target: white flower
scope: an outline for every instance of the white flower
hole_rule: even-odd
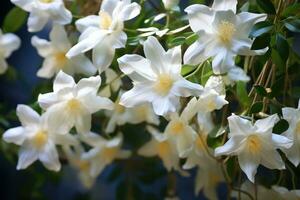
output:
[[[84,187],[89,189],[90,188],[92,187],[96,179],[90,175],[90,172],[92,159],[88,160],[83,160],[82,157],[83,153],[85,153],[83,146],[78,144],[74,146],[74,150],[68,146],[63,146],[63,149],[66,156],[71,166],[75,168],[77,170],[79,178]]]
[[[287,149],[283,149],[287,157],[296,167],[299,165],[300,159],[300,100],[297,109],[293,108],[286,107],[282,109],[283,117],[284,119],[288,121],[289,125],[289,127],[287,131],[286,131],[282,134],[292,140],[293,140],[293,145],[291,148]]]
[[[104,98],[97,95],[97,91],[101,84],[101,80],[100,76],[85,78],[81,79],[77,85],[74,81],[73,77],[70,76],[61,71],[60,71],[56,77],[54,81],[53,88],[53,92],[45,94],[40,94],[38,98],[39,105],[45,110],[49,113],[49,117],[51,122],[55,125],[68,130],[75,125],[76,129],[79,133],[85,133],[89,131],[91,127],[91,114],[95,113],[101,109],[113,109],[113,104],[108,98]]]
[[[272,189],[278,193],[276,194],[279,194],[281,198],[279,199],[285,200],[283,199],[290,200],[299,200],[300,196],[300,190],[290,190],[290,191],[287,189],[283,187],[277,186],[273,186]]]
[[[110,98],[113,93],[118,91],[122,83],[122,82],[118,76],[118,74],[113,70],[109,68],[107,69],[106,69],[104,73],[105,75],[105,87],[100,89],[102,90],[98,93],[101,96]]]
[[[236,14],[236,10],[237,0],[215,0],[211,8],[201,4],[189,6],[185,11],[188,13],[189,22],[193,31],[199,35],[199,39],[188,48],[184,56],[184,62],[190,64],[198,64],[211,57],[213,58],[212,66],[214,73],[219,74],[227,73],[229,68],[234,67],[234,59],[236,55],[255,55],[264,53],[267,49],[255,51],[251,50],[251,47],[254,40],[248,37],[251,29],[255,23],[265,20],[267,16],[266,14],[258,14],[243,12]]]
[[[186,107],[185,107],[180,116],[176,113],[172,113],[170,116],[170,121],[167,126],[164,132],[167,136],[174,144],[176,146],[179,157],[183,158],[187,157],[194,148],[195,142],[198,136],[197,135],[196,131],[190,126],[189,122],[194,116],[195,115],[194,110],[194,101],[190,101]]]
[[[97,177],[107,165],[111,164],[115,159],[125,159],[131,156],[131,152],[127,150],[122,150],[121,148],[123,140],[122,134],[118,134],[117,136],[110,140],[107,140],[102,137],[98,135],[93,133],[90,133],[83,136],[83,141],[92,146],[92,149],[86,153],[83,154],[82,157],[83,160],[91,160],[90,175],[93,177]]]
[[[81,73],[90,76],[96,73],[96,69],[88,58],[83,55],[79,55],[69,60],[65,55],[70,48],[71,48],[71,44],[68,39],[67,34],[64,28],[59,25],[55,25],[50,33],[50,41],[38,38],[37,36],[33,36],[31,42],[33,46],[37,48],[39,55],[45,58],[41,69],[37,73],[38,77],[48,78],[52,77],[61,70],[68,74],[73,75],[76,73]]]
[[[140,12],[141,8],[137,3],[133,3],[129,0],[119,1],[121,0],[103,0],[102,2],[100,11],[98,16],[94,15],[91,15],[78,20],[76,23],[77,28],[81,33],[78,44],[71,48],[71,50],[66,54],[69,58],[88,51],[93,49],[93,64],[97,67],[101,73],[110,65],[114,57],[115,49],[122,48],[126,46],[127,36],[125,32],[123,32],[124,22],[133,18],[137,16]]]
[[[42,29],[50,19],[55,24],[65,25],[70,23],[72,19],[72,15],[70,11],[65,8],[63,0],[11,0],[11,2],[20,7],[24,10],[30,13],[28,20],[28,30],[31,32],[36,32],[42,30]]]
[[[188,81],[181,76],[181,69],[182,65],[181,61],[181,48],[178,46],[166,52],[155,37],[150,36],[144,43],[144,51],[146,58],[138,55],[126,55],[118,59],[119,64],[121,71],[130,77],[133,81],[134,88],[123,94],[120,101],[121,104],[127,107],[132,107],[142,103],[148,102],[152,103],[154,111],[157,115],[164,115],[170,112],[175,112],[179,104],[179,97],[187,97],[193,95],[198,96],[202,90],[202,86]]]
[[[233,85],[238,81],[247,82],[251,79],[250,78],[246,73],[244,70],[239,67],[235,66],[231,66],[233,67],[229,67],[228,70],[227,74],[224,77],[223,75],[223,80],[226,86],[227,85]]]
[[[8,65],[6,61],[6,58],[10,57],[13,51],[17,50],[20,46],[21,45],[21,41],[17,35],[10,33],[3,34],[1,28],[0,30],[0,74],[3,74],[7,69]]]
[[[137,124],[142,122],[146,122],[150,124],[154,124],[157,125],[159,124],[159,120],[157,115],[155,115],[153,110],[150,104],[146,103],[136,106],[132,108],[127,108],[119,104],[119,100],[118,98],[114,105],[114,109],[112,112],[107,110],[106,115],[109,116],[109,120],[108,124],[106,128],[106,132],[109,133],[113,132],[115,129],[116,125],[121,126],[127,123],[133,124]]]
[[[217,193],[217,187],[220,183],[224,182],[224,178],[221,169],[221,167],[218,162],[217,162],[211,158],[208,157],[204,158],[206,157],[202,158],[200,166],[199,164],[197,174],[195,180],[196,180],[195,187],[195,194],[197,195],[202,190],[204,194],[208,199],[213,200],[218,200]]]
[[[177,170],[179,169],[179,159],[178,154],[176,148],[170,140],[166,134],[160,133],[152,127],[147,128],[150,133],[151,133],[152,137],[153,138],[138,150],[138,154],[143,156],[148,157],[158,156],[162,161],[165,167],[168,171],[171,171],[172,169]]]
[[[292,144],[291,140],[283,136],[271,133],[274,125],[279,119],[277,115],[273,115],[268,117],[264,119],[258,120],[253,124],[248,120],[242,118],[233,114],[228,119],[230,131],[229,136],[229,140],[222,146],[215,149],[215,156],[226,155],[237,155],[240,167],[246,174],[248,178],[251,182],[254,182],[254,177],[256,173],[258,165],[261,164],[266,167],[270,169],[285,169],[285,165],[276,149],[290,148]]]
[[[177,5],[178,7],[179,1],[180,0],[162,0],[165,8],[168,10],[170,10],[176,7]]]
[[[69,145],[76,144],[77,141],[74,139],[72,135],[62,132],[58,132],[58,128],[49,124],[48,118],[46,112],[41,116],[28,106],[24,105],[18,105],[17,110],[17,114],[21,122],[22,126],[10,129],[6,131],[3,135],[3,139],[7,142],[16,144],[21,146],[19,153],[19,158],[17,166],[18,170],[27,168],[30,165],[37,160],[40,160],[46,168],[50,170],[59,171],[61,167],[59,160],[58,153],[56,149],[56,144],[65,145]]]

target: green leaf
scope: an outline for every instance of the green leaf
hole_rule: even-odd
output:
[[[292,16],[298,14],[299,14],[300,8],[300,3],[296,3],[292,4],[286,7],[283,12],[282,15],[282,16],[287,17]]]
[[[256,0],[256,1],[258,5],[262,10],[268,14],[276,14],[276,10],[273,4],[270,0]]]
[[[183,65],[181,71],[181,75],[184,76],[188,75],[189,74],[195,70],[196,68],[196,66],[190,65]]]
[[[294,20],[291,21],[289,20],[284,23],[285,27],[292,32],[300,32],[300,20],[298,19]]]
[[[263,102],[257,102],[253,104],[250,109],[250,114],[259,113],[263,108]]]
[[[173,38],[168,44],[169,47],[173,47],[181,45],[185,43],[186,38],[182,36],[178,36],[180,37]]]
[[[273,29],[273,24],[271,22],[265,21],[261,21],[263,22],[260,22],[254,25],[250,33],[250,37],[254,38],[265,34],[271,32]]]
[[[194,43],[199,37],[197,34],[193,34],[191,35],[185,39],[185,43],[188,45],[190,45]]]
[[[257,85],[253,86],[255,87],[257,94],[258,94],[263,97],[267,96],[268,94],[266,90],[263,86]]]
[[[273,128],[273,131],[271,132],[278,134],[280,134],[284,132],[289,128],[289,123],[284,119],[282,119],[278,122],[277,122]]]
[[[28,14],[24,11],[21,9],[17,7],[13,7],[6,16],[4,20],[3,26],[3,30],[6,32],[15,32],[19,30],[24,24],[26,22],[27,16]]]
[[[276,36],[276,47],[279,54],[283,61],[284,62],[286,62],[289,56],[289,45],[286,39],[282,34],[278,33]]]
[[[271,58],[272,58],[272,62],[278,67],[282,69],[284,68],[285,64],[285,63],[282,59],[279,53],[276,49],[272,49]]]
[[[263,35],[259,37],[257,37],[254,41],[252,45],[251,50],[256,50],[265,48],[269,46],[271,39],[270,34],[267,34]]]
[[[245,82],[239,81],[238,81],[236,85],[236,90],[237,96],[239,99],[239,101],[244,108],[247,108],[250,103],[250,97],[249,99],[248,94],[246,86],[247,86]]]

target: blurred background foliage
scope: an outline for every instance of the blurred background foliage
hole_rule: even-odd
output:
[[[138,125],[126,125],[119,128],[124,134],[126,148],[134,150],[134,154],[130,159],[122,161],[116,161],[103,172],[92,189],[88,191],[82,187],[77,178],[76,172],[66,164],[61,173],[55,173],[48,171],[38,162],[23,171],[16,171],[15,167],[17,159],[17,147],[0,141],[0,175],[1,179],[0,195],[1,199],[72,199],[76,200],[91,199],[142,199],[149,200],[162,199],[167,196],[172,197],[177,196],[181,199],[205,199],[202,194],[194,196],[195,169],[190,171],[191,177],[183,177],[174,172],[167,173],[158,158],[144,158],[136,155],[136,150],[149,140],[150,136],[145,129],[145,124]],[[237,65],[244,68],[252,78],[249,84],[240,82],[235,86],[227,88],[227,99],[232,103],[221,110],[223,116],[227,116],[232,112],[244,112],[257,116],[262,110],[271,113],[279,113],[283,106],[296,106],[296,100],[300,98],[300,86],[299,82],[300,72],[300,40],[299,36],[300,28],[300,4],[284,8],[279,14],[275,8],[276,3],[268,0],[254,0],[252,1],[239,1],[240,9],[255,12],[262,12],[270,14],[268,20],[257,24],[251,32],[250,37],[256,37],[252,49],[260,49],[268,46],[269,50],[265,55],[253,58],[237,58]],[[36,101],[38,94],[51,91],[52,81],[37,78],[36,73],[42,62],[35,49],[31,46],[30,41],[32,34],[28,33],[26,25],[27,14],[19,8],[13,7],[9,0],[4,0],[1,5],[1,27],[4,32],[16,32],[22,40],[22,47],[8,60],[11,66],[5,74],[0,76],[0,135],[8,128],[18,125],[15,110],[17,104],[27,104],[39,111]],[[183,8],[196,3],[203,3],[209,5],[212,1],[194,0],[181,0],[181,12],[174,12],[168,21],[154,21],[154,17],[161,13],[165,12],[161,2],[157,0],[147,0],[144,9],[138,17],[127,24],[128,44],[126,48],[117,50],[116,59],[126,53],[142,53],[139,43],[141,37],[137,37],[136,28],[153,26],[162,30],[167,22],[174,29],[187,25],[188,21],[183,14]],[[164,47],[169,48],[180,45],[185,49],[198,38],[189,28],[182,32],[175,34],[163,36]],[[78,0],[67,4],[74,16],[74,22],[80,17],[97,12],[99,1],[95,0]],[[211,67],[208,62],[199,71],[196,66],[183,66],[182,74],[189,77],[191,81],[204,84],[212,73]],[[290,169],[283,172],[286,178],[283,182],[291,188],[299,183],[299,170],[290,165]],[[272,173],[268,170],[262,169],[259,181],[268,185],[275,183],[282,174]],[[220,131],[220,125],[212,131],[208,139],[209,146],[216,147],[222,138],[215,137],[216,132]],[[274,132],[281,134],[289,125],[282,119],[274,128]],[[101,124],[97,123],[104,117],[100,114],[95,116],[93,130],[101,133]],[[228,175],[235,175],[234,159],[230,159],[227,164]],[[219,197],[223,199],[226,195],[226,188],[222,183],[218,189]],[[48,38],[49,28],[36,34],[43,38]],[[267,71],[264,76],[271,76],[260,81],[259,76],[263,70]],[[118,71],[118,66],[115,58],[112,68]],[[68,30],[73,30],[75,26],[67,26]],[[122,88],[129,88],[129,84],[124,84]],[[252,85],[256,85],[248,97]],[[76,35],[71,35],[71,39],[76,40]],[[217,116],[216,121],[222,122],[221,118]],[[220,117],[220,112],[215,114]],[[162,122],[162,128],[166,125]],[[126,78],[122,81],[127,83]],[[292,180],[287,179],[292,176]]]

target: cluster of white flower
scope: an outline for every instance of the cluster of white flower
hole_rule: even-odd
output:
[[[220,155],[237,156],[239,164],[251,182],[255,181],[256,170],[259,164],[271,169],[284,169],[285,165],[277,149],[282,150],[290,161],[297,167],[300,161],[300,104],[298,109],[283,108],[283,118],[289,122],[289,128],[282,136],[271,132],[279,117],[274,115],[258,120],[254,124],[241,116],[233,114],[228,119],[229,127],[228,142],[214,150],[207,143],[207,137],[214,128],[212,113],[227,104],[225,86],[238,81],[249,81],[248,77],[242,69],[235,65],[236,56],[261,55],[268,49],[251,50],[253,39],[249,39],[249,33],[254,24],[266,19],[267,15],[244,12],[236,13],[237,0],[215,0],[211,8],[204,5],[192,5],[185,9],[191,29],[200,37],[185,51],[182,62],[181,46],[177,46],[166,51],[156,37],[150,36],[143,42],[144,57],[135,54],[125,55],[117,59],[120,70],[132,80],[133,88],[128,91],[120,89],[121,84],[117,74],[109,67],[115,57],[115,50],[126,46],[127,36],[124,30],[124,22],[139,16],[141,6],[128,0],[103,0],[98,15],[90,15],[76,21],[76,26],[81,35],[73,48],[63,25],[71,23],[72,13],[66,9],[62,0],[11,0],[18,6],[31,14],[28,20],[28,31],[35,32],[41,30],[50,19],[53,23],[49,41],[33,36],[32,45],[36,47],[39,53],[45,60],[37,75],[44,78],[56,77],[53,83],[53,92],[39,95],[38,102],[43,111],[41,116],[29,107],[24,105],[19,105],[16,112],[23,126],[7,130],[3,136],[4,140],[21,146],[17,169],[24,169],[37,160],[41,161],[47,169],[58,171],[61,167],[59,158],[65,156],[74,167],[79,170],[81,179],[87,187],[91,186],[94,180],[109,163],[118,158],[127,158],[131,155],[130,151],[122,150],[123,135],[115,128],[127,123],[136,124],[146,121],[148,132],[152,134],[152,139],[138,150],[139,156],[159,156],[167,170],[176,170],[184,174],[183,170],[198,167],[199,171],[197,176],[196,193],[203,189],[206,195],[212,199],[216,199],[216,185],[224,180],[218,160]],[[200,65],[212,58],[212,67],[214,75],[210,76],[204,87],[189,81],[181,75],[182,64]],[[5,58],[20,45],[20,41],[13,35],[0,33],[0,73],[6,68]],[[106,134],[117,132],[117,136],[108,140],[98,134],[91,132],[92,124],[92,115],[103,109],[109,120],[105,129]],[[162,134],[158,128],[159,117],[163,117],[169,122]],[[178,1],[163,0],[166,9],[170,10],[177,6]],[[106,77],[106,84],[110,86],[99,91],[102,72]],[[89,78],[83,78],[76,84],[72,76],[77,73],[85,74]],[[114,103],[109,98],[113,92],[117,97]],[[58,153],[56,145],[62,145],[62,153]],[[92,50],[92,60],[85,53]],[[183,157],[185,164],[180,167],[180,161]],[[287,192],[277,188],[282,193]],[[86,146],[90,147],[87,151]]]

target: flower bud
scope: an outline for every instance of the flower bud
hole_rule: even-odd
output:
[[[179,0],[163,0],[164,6],[167,10],[170,10],[177,6],[179,4]]]

